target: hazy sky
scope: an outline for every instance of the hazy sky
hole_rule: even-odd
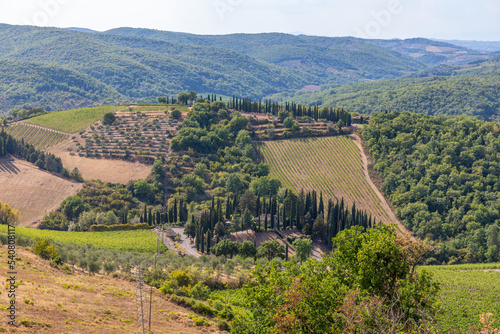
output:
[[[83,27],[101,31],[123,26],[150,28],[162,30],[207,34],[274,32],[297,33],[326,36],[353,36],[369,38],[397,38],[420,37],[451,39],[500,40],[500,0],[313,0],[123,0],[119,1],[101,0],[0,0],[0,22],[12,24],[27,24],[41,26],[72,27]]]

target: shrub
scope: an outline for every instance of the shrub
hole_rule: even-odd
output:
[[[55,260],[58,256],[59,258],[57,249],[45,239],[42,239],[35,244],[32,249],[34,253],[38,254],[38,255],[44,259],[49,260]]]

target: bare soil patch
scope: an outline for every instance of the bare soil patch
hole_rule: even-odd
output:
[[[17,263],[17,280],[23,282],[18,286],[16,295],[17,319],[24,322],[18,327],[7,326],[4,320],[0,325],[0,332],[16,333],[137,333],[139,328],[136,321],[136,283],[101,275],[89,276],[74,272],[69,274],[61,270],[50,267],[47,262],[30,252],[19,248],[17,255],[21,258]],[[151,327],[152,333],[221,333],[214,325],[207,327],[197,327],[188,317],[191,312],[168,301],[168,297],[153,289]],[[1,261],[0,266],[0,280],[6,282],[8,269],[6,261]],[[5,290],[0,296],[0,303],[2,307],[8,305],[8,297]],[[0,258],[7,258],[6,246],[1,246],[0,251]]]
[[[0,159],[0,201],[9,203],[13,207],[20,210],[20,226],[34,226],[32,223],[42,219],[45,213],[56,209],[65,198],[76,193],[82,188],[83,184],[74,182],[68,180],[45,171],[41,170],[30,163],[10,157],[4,157]]]
[[[98,179],[106,182],[126,184],[131,180],[145,179],[150,173],[152,166],[143,164],[138,162],[130,162],[118,159],[90,158],[84,157],[72,152],[67,152],[67,147],[72,143],[71,139],[50,148],[50,152],[61,158],[64,166],[71,172],[76,166],[85,180]]]

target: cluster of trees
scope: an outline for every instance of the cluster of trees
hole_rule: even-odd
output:
[[[415,272],[415,265],[421,261],[421,245],[401,236],[396,236],[394,229],[382,224],[364,234],[359,226],[341,232],[333,240],[336,247],[334,252],[325,256],[322,261],[310,259],[301,265],[292,261],[286,263],[284,268],[275,264],[259,266],[253,272],[253,280],[249,281],[241,291],[242,295],[241,300],[248,313],[237,313],[232,323],[232,331],[236,333],[264,333],[273,332],[290,333],[294,332],[317,333],[347,332],[380,333],[420,332],[424,329],[432,330],[435,326],[435,318],[439,310],[438,296],[439,286],[427,272]]]
[[[12,110],[10,114],[14,118],[18,120],[20,120],[37,116],[42,115],[48,113],[43,108],[39,107],[33,107],[27,110],[23,109],[16,109]]]
[[[263,104],[261,100],[253,102],[251,98],[242,98],[234,96],[227,103],[228,108],[245,112],[262,113],[276,115],[283,122],[285,118],[289,116],[294,118],[306,116],[316,120],[324,119],[324,120],[336,123],[341,121],[344,126],[351,126],[351,114],[341,109],[336,109],[329,107],[320,107],[317,105],[311,106],[298,104],[293,102],[285,102],[284,104],[280,104],[267,99],[265,99]],[[288,113],[286,117],[280,117],[280,112],[284,112]]]
[[[0,200],[0,224],[5,224],[14,225],[16,224],[19,217],[19,210],[13,208],[7,203],[2,203]]]
[[[220,238],[226,234],[226,221],[232,220],[232,230],[242,230],[251,229],[258,231],[297,229],[302,230],[304,234],[320,239],[331,248],[332,246],[331,240],[341,231],[356,226],[360,226],[367,230],[375,226],[376,222],[364,211],[356,209],[355,202],[350,208],[345,204],[343,198],[339,201],[329,200],[326,207],[321,193],[319,198],[314,190],[306,193],[302,191],[298,196],[286,189],[278,195],[258,196],[249,188],[241,197],[236,194],[227,197],[225,207],[223,202],[220,198],[216,200],[212,197],[212,203],[209,210],[203,212],[198,220],[192,215],[190,223],[186,224],[185,233],[195,240],[197,250],[209,253],[212,246],[219,243]]]
[[[64,168],[61,159],[53,154],[36,149],[32,144],[25,143],[24,139],[18,140],[6,133],[3,128],[0,134],[0,157],[11,154],[19,158],[30,162],[36,165],[37,167],[51,172],[58,173],[65,177],[71,178],[82,183],[83,180],[77,169],[76,169],[71,172]]]
[[[440,251],[434,254],[434,262],[468,262],[499,261],[499,250],[498,227],[500,223],[500,161],[498,153],[500,149],[500,129],[497,123],[490,123],[463,116],[437,117],[405,112],[377,113],[372,117],[369,124],[363,130],[363,137],[375,162],[374,168],[383,178],[382,190],[390,200],[403,224],[421,238],[436,240]]]

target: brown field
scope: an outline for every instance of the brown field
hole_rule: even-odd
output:
[[[73,141],[70,139],[49,149],[50,152],[61,158],[64,166],[71,172],[76,166],[85,180],[95,179],[99,179],[106,182],[126,184],[129,180],[145,179],[150,173],[152,166],[136,162],[131,162],[118,159],[88,158],[80,156],[73,152],[68,152],[67,147]]]
[[[31,252],[18,248],[17,275],[18,282],[22,282],[17,289],[16,300],[18,327],[7,326],[7,313],[2,310],[2,321],[0,325],[0,332],[18,333],[137,333],[139,328],[136,321],[136,283],[101,275],[89,276],[73,272],[69,274],[59,269],[52,268],[47,261],[41,259]],[[152,333],[221,333],[213,324],[208,327],[196,327],[192,320],[188,318],[190,311],[169,302],[167,297],[154,289],[153,294],[151,327]],[[0,261],[0,281],[5,282],[7,278],[7,261]],[[6,291],[3,287],[0,296],[0,303],[3,309],[9,302]],[[1,246],[0,251],[0,256],[3,260],[7,258],[6,246]]]
[[[42,219],[45,213],[56,209],[65,198],[76,193],[82,188],[83,184],[72,182],[39,169],[32,164],[27,162],[9,157],[0,158],[0,201],[9,203],[13,207],[20,210],[20,226],[31,226],[33,222]]]

